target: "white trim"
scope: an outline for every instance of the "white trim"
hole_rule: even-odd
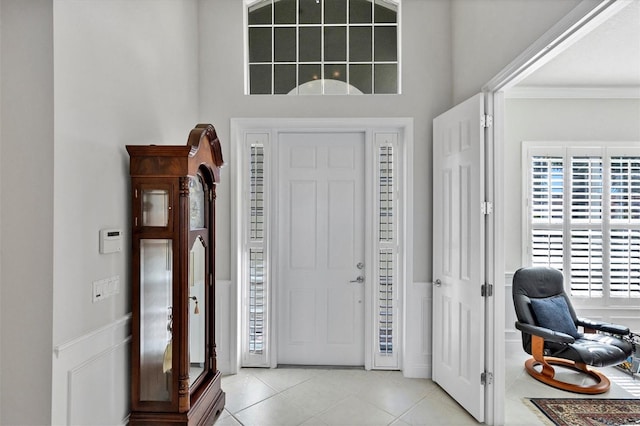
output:
[[[488,136],[493,138],[494,150],[492,154],[494,179],[487,190],[494,191],[494,207],[493,228],[494,245],[492,251],[494,269],[488,278],[501,278],[504,271],[504,218],[507,213],[504,209],[503,186],[504,179],[503,148],[505,142],[504,133],[505,110],[504,105],[504,91],[514,86],[619,10],[628,5],[633,0],[603,0],[596,2],[589,0],[583,0],[574,9],[484,85],[482,89],[488,100],[485,113],[494,116],[494,124]],[[489,425],[504,424],[505,414],[505,391],[504,378],[505,362],[503,341],[497,340],[505,333],[504,316],[504,288],[494,292],[493,312],[488,312],[493,318],[493,328],[487,331],[487,340],[492,341],[493,350],[491,359],[487,361],[493,369],[494,377],[493,384],[487,387],[487,401],[485,422]]]
[[[583,0],[577,6],[504,68],[481,88],[485,92],[494,92],[503,91],[511,88],[548,62],[614,14],[628,5],[635,0],[601,0],[597,3],[591,0]]]
[[[573,87],[519,86],[511,89],[505,93],[505,98],[516,99],[520,98],[529,99],[640,99],[640,87]]]
[[[485,198],[494,204],[493,214],[488,214],[485,231],[485,246],[487,250],[485,261],[485,282],[493,285],[493,296],[488,298],[485,308],[485,370],[493,373],[493,381],[485,388],[485,424],[504,424],[505,368],[505,351],[502,338],[505,326],[504,308],[505,300],[505,288],[499,284],[504,268],[504,219],[506,212],[498,206],[504,205],[503,165],[504,161],[504,148],[502,142],[504,138],[504,97],[502,92],[490,92],[485,94],[485,114],[494,117],[493,126],[487,128],[485,135]]]
[[[80,344],[87,343],[92,340],[102,340],[102,336],[105,336],[118,333],[118,328],[123,328],[130,327],[129,323],[133,314],[129,313],[124,316],[106,325],[96,329],[88,333],[55,346],[53,351],[57,358],[59,358],[66,352]]]
[[[215,280],[215,327],[216,358],[218,370],[224,375],[230,374],[235,365],[232,361],[232,346],[230,342],[234,339],[233,330],[229,321],[233,307],[230,301],[232,298],[232,282],[228,280]]]
[[[234,148],[235,167],[238,172],[233,174],[232,187],[232,215],[235,219],[232,224],[232,247],[233,281],[237,283],[234,300],[229,301],[234,305],[230,309],[235,310],[230,327],[237,330],[236,342],[232,347],[231,359],[236,359],[237,365],[230,368],[235,372],[241,362],[242,346],[237,336],[241,336],[242,313],[240,308],[241,294],[242,265],[240,254],[242,243],[243,216],[237,213],[242,211],[243,189],[243,150],[246,133],[259,131],[269,133],[272,145],[277,139],[277,133],[294,131],[317,132],[338,131],[355,131],[364,132],[367,145],[365,152],[365,160],[368,164],[376,160],[371,152],[374,133],[397,132],[402,155],[398,162],[400,183],[404,190],[404,196],[400,197],[404,237],[399,242],[402,259],[399,263],[403,277],[403,282],[399,289],[399,296],[410,297],[405,291],[406,283],[411,283],[413,275],[413,241],[412,237],[413,219],[412,175],[413,171],[413,118],[231,118],[231,141]],[[404,354],[402,350],[403,330],[402,321],[405,317],[404,302],[399,301],[399,326],[396,344],[401,358],[397,368],[401,368]],[[370,304],[372,296],[366,297],[365,326],[367,331],[373,327]],[[270,359],[265,366],[275,367],[277,363],[277,348],[272,344],[269,349]],[[371,236],[366,237],[366,264],[372,267]],[[276,233],[274,220],[277,216],[277,203],[272,205],[268,226]],[[368,348],[365,353],[365,368],[373,368],[373,355]],[[277,156],[271,148],[271,172],[277,169]],[[365,347],[372,348],[374,344],[368,331],[365,336]],[[272,320],[270,330],[272,343],[276,341],[274,326],[276,322]],[[271,296],[270,305],[272,312],[277,312],[276,298]],[[365,183],[365,190],[368,194],[375,189],[370,183]],[[369,179],[372,175],[371,166],[365,166],[365,172]],[[272,281],[277,280],[273,267],[270,273]],[[265,179],[273,179],[268,170],[265,174]],[[373,226],[366,226],[366,233],[371,232]],[[366,224],[371,225],[372,219],[368,218]],[[274,241],[266,244],[270,249]],[[369,276],[373,276],[373,271],[369,270]]]

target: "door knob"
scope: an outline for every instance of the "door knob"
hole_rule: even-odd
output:
[[[438,287],[439,287],[443,284],[442,283],[440,279],[436,279],[434,282],[434,285]]]
[[[364,263],[360,262],[359,263],[358,262],[356,266],[358,270],[359,268],[360,270],[364,268]]]
[[[362,276],[358,276],[355,280],[351,280],[350,283],[363,283],[364,281],[364,277]]]

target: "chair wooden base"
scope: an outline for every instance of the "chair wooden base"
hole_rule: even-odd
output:
[[[588,367],[586,364],[576,363],[572,361],[564,359],[551,357],[543,357],[537,359],[533,358],[528,359],[525,363],[525,367],[527,371],[533,378],[553,387],[563,390],[583,394],[599,394],[607,392],[610,387],[610,382],[608,378],[601,373]],[[588,375],[597,382],[590,386],[582,386],[561,381],[554,378],[555,371],[552,365],[556,365],[568,368]],[[541,371],[536,370],[535,367],[542,365]]]

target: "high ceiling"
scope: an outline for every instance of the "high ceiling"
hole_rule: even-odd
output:
[[[611,88],[622,87],[640,87],[640,0],[633,0],[630,4],[612,16],[518,84],[518,87],[544,87],[548,88],[557,87],[568,88],[591,87]]]

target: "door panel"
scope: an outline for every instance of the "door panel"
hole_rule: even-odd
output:
[[[484,199],[484,129],[481,124],[481,118],[484,113],[483,95],[479,94],[437,117],[434,121],[433,177],[434,181],[433,200],[434,209],[433,262],[434,283],[433,292],[433,379],[479,421],[484,421],[484,387],[481,383],[481,375],[484,370],[485,301],[481,294],[481,287],[484,282],[484,215],[481,210]]]
[[[360,275],[356,265],[364,259],[364,133],[284,133],[279,136],[278,217],[278,279],[277,288],[279,312],[278,317],[278,364],[364,365],[364,283],[350,282]]]

